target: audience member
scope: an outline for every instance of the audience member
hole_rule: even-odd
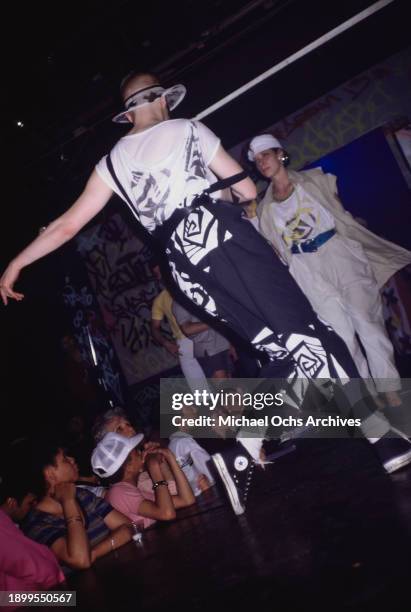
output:
[[[183,472],[180,468],[172,452],[168,449],[159,448],[154,451],[143,451],[141,445],[143,438],[142,433],[128,438],[112,432],[107,434],[97,445],[92,456],[92,464],[94,472],[100,477],[106,479],[110,486],[106,498],[111,504],[132,521],[142,525],[146,528],[158,520],[171,520],[175,518],[175,510],[192,505],[195,500],[190,486]],[[151,478],[151,492],[138,487],[138,480],[145,466]],[[168,463],[174,478],[175,485],[170,486],[170,482],[164,479],[161,467],[163,461]]]
[[[120,434],[126,437],[131,437],[136,435],[136,430],[131,423],[122,407],[116,407],[105,412],[96,419],[92,429],[93,436],[96,443],[100,442],[108,432],[112,432]],[[149,474],[144,471],[139,480],[139,487],[149,486],[151,487]],[[168,465],[163,462],[161,465],[164,480],[173,480],[173,478]],[[144,450],[153,450],[161,445],[157,442],[148,441],[144,443]]]
[[[64,575],[53,552],[45,546],[34,541],[25,536],[15,523],[21,522],[34,505],[36,500],[35,496],[29,490],[28,482],[22,469],[18,469],[14,469],[3,475],[0,486],[0,591],[34,591],[48,589],[64,581]]]
[[[39,498],[36,508],[31,510],[23,526],[26,535],[37,541],[50,547],[64,567],[80,569],[90,567],[95,560],[128,542],[132,535],[128,518],[112,508],[107,502],[84,489],[76,489],[75,483],[78,478],[78,469],[73,459],[65,454],[64,450],[57,444],[47,441],[36,441],[30,449],[32,491]]]
[[[174,315],[180,327],[186,336],[192,339],[194,347],[194,355],[198,360],[207,378],[230,378],[232,365],[230,355],[231,346],[228,340],[208,325],[189,312],[179,304],[174,302],[172,307]]]
[[[204,372],[194,354],[194,348],[192,339],[187,337],[183,332],[179,326],[172,311],[173,299],[167,289],[163,289],[153,301],[152,308],[151,328],[153,339],[170,353],[178,357],[181,369],[185,377],[190,388],[194,390],[199,387],[203,388],[207,388]],[[169,326],[173,335],[174,341],[172,341],[163,334],[161,330],[161,324],[165,318],[168,322]],[[153,274],[160,280],[161,274],[159,265],[152,265]]]

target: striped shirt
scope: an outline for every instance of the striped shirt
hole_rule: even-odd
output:
[[[86,531],[91,547],[93,547],[110,533],[109,528],[105,525],[104,518],[114,509],[104,499],[97,497],[91,492],[82,488],[77,488],[76,495],[76,499],[83,511],[85,522]],[[26,535],[36,541],[50,547],[58,538],[67,536],[66,524],[64,518],[47,513],[39,510],[33,509],[28,515],[23,525],[23,529]]]

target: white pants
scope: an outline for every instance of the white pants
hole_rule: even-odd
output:
[[[204,372],[198,361],[194,356],[194,346],[193,342],[190,338],[184,337],[182,339],[176,340],[179,348],[179,360],[181,369],[192,392],[197,389],[202,390],[209,390]]]
[[[381,296],[367,257],[360,243],[336,235],[319,248],[317,252],[296,254],[291,257],[290,272],[321,319],[330,324],[346,343],[361,376],[370,385],[370,372],[378,392],[399,390],[401,386],[399,374],[395,366],[393,347],[386,330],[383,317]],[[366,359],[356,336],[357,332],[366,353]]]

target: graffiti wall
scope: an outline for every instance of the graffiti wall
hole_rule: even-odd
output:
[[[177,365],[177,360],[163,349],[152,342],[150,327],[152,301],[161,289],[158,282],[152,275],[149,264],[152,252],[136,235],[118,214],[112,214],[101,224],[81,234],[77,241],[77,248],[84,260],[91,283],[98,300],[104,321],[121,365],[127,384],[131,386]],[[171,333],[165,326],[164,333]]]
[[[76,348],[79,352],[79,357],[90,375],[89,379],[101,387],[100,397],[104,399],[105,408],[119,404],[123,404],[124,400],[117,360],[104,323],[101,318],[95,296],[87,282],[75,276],[66,276],[62,294],[63,301],[71,319],[74,338],[76,343]]]
[[[292,167],[297,169],[358,138],[367,132],[379,126],[411,115],[411,48],[394,56],[364,72],[296,112],[263,130],[274,134],[284,146],[290,154]],[[231,153],[238,159],[244,162],[248,141],[242,143],[231,149]]]

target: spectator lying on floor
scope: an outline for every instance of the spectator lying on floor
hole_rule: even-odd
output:
[[[92,455],[92,464],[94,472],[100,477],[106,479],[111,486],[106,496],[106,500],[135,523],[140,523],[145,529],[157,520],[171,520],[175,518],[177,509],[192,505],[195,501],[192,489],[172,452],[168,449],[158,448],[151,451],[145,451],[141,448],[143,437],[142,433],[129,438],[116,433],[110,432],[99,442]],[[145,467],[151,477],[151,490],[138,488],[139,477]],[[161,467],[163,462],[167,462],[174,479],[172,483],[164,479]]]
[[[136,431],[122,407],[117,406],[99,415],[94,422],[92,429],[92,434],[96,443],[97,443],[109,432],[114,432],[129,437],[136,435]]]
[[[98,497],[103,498],[105,497],[107,490],[105,483],[102,483],[100,479],[93,473],[91,465],[91,456],[93,448],[90,448],[88,444],[83,449],[76,448],[74,453],[72,453],[74,459],[78,466],[79,472],[79,476],[75,483],[76,487],[85,489],[91,492]]]
[[[66,455],[63,449],[51,442],[41,442],[33,445],[31,449],[31,464],[32,490],[39,500],[35,509],[30,512],[23,526],[26,534],[33,539],[50,547],[64,566],[80,569],[90,567],[96,559],[123,545],[131,539],[132,533],[128,518],[112,508],[107,502],[85,489],[76,488],[75,483],[78,478],[78,470],[74,460]]]
[[[136,430],[131,423],[125,411],[120,407],[116,407],[107,411],[97,417],[92,428],[92,434],[96,444],[102,440],[106,433],[111,432],[117,433],[129,438],[137,434]],[[150,476],[147,471],[143,471],[139,477],[138,488],[150,491],[152,485]],[[170,470],[167,462],[161,462],[161,468],[163,479],[169,481],[173,481],[173,476]],[[141,444],[143,451],[152,450],[160,446],[159,442],[146,441]]]

